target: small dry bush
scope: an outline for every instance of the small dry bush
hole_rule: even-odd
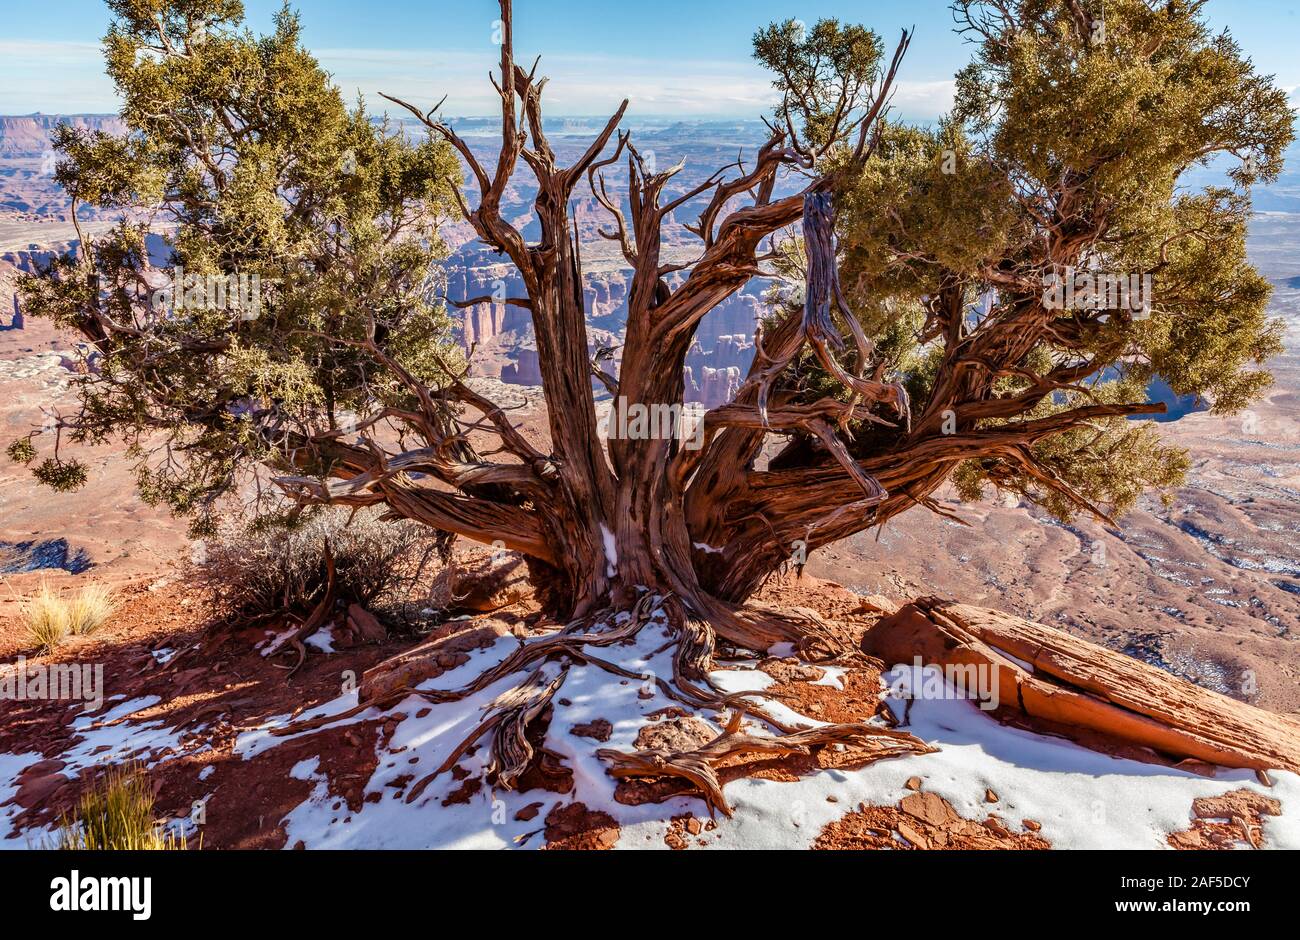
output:
[[[117,605],[111,590],[104,585],[92,584],[79,589],[67,602],[70,631],[73,635],[86,636],[93,634],[103,626],[117,609]]]
[[[206,541],[201,563],[193,566],[192,577],[202,584],[219,607],[235,617],[250,618],[309,608],[322,597],[327,584],[325,549],[327,542],[335,563],[337,596],[342,600],[376,610],[400,606],[417,594],[436,570],[445,536],[419,523],[381,521],[375,511],[365,509],[353,515],[344,511],[326,509],[303,515],[293,525],[233,525]]]
[[[86,585],[69,596],[65,596],[53,588],[49,582],[43,581],[35,593],[21,604],[20,618],[28,635],[42,652],[54,651],[69,635],[86,636],[93,634],[108,621],[117,607],[111,590],[100,584]]]

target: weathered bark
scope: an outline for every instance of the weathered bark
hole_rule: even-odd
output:
[[[1199,687],[1129,657],[1086,642],[1061,631],[998,612],[930,598],[913,602],[867,631],[863,650],[889,663],[911,664],[917,656],[926,666],[973,666],[994,669],[1001,706],[1042,724],[1045,729],[1075,735],[1081,730],[1173,757],[1238,768],[1300,770],[1300,723]]]
[[[811,204],[818,213],[809,236],[818,241],[815,296],[803,321],[762,383],[758,436],[788,416],[767,401],[767,393],[806,342],[855,395],[847,419],[868,419],[869,405],[886,400],[905,416],[895,387],[868,377],[870,344],[852,319],[859,358],[856,374],[841,370],[830,348],[841,342],[831,321],[831,303],[848,315],[837,288],[828,181],[814,176],[804,192],[775,199],[778,178],[788,167],[810,172],[838,135],[816,152],[798,141],[792,126],[773,129],[751,166],[725,167],[691,190],[663,203],[661,194],[682,166],[658,172],[644,162],[627,134],[619,134],[612,155],[603,155],[622,117],[626,101],[574,166],[559,168],[544,132],[541,109],[542,80],[515,64],[511,3],[503,0],[500,81],[502,140],[495,168],[489,171],[453,129],[415,106],[391,97],[459,150],[479,191],[478,206],[460,205],[481,240],[508,257],[518,269],[528,295],[508,301],[529,310],[535,328],[551,437],[551,453],[535,453],[501,419],[502,410],[456,382],[450,396],[480,411],[521,465],[494,465],[465,454],[457,467],[441,465],[436,477],[457,489],[489,483],[509,492],[480,513],[443,494],[413,493],[391,477],[397,460],[385,461],[382,480],[368,470],[320,495],[335,501],[373,499],[402,514],[481,541],[499,540],[553,567],[568,585],[562,616],[583,617],[608,602],[630,603],[642,587],[671,592],[731,641],[756,646],[803,638],[806,625],[735,608],[744,591],[714,596],[696,572],[695,545],[700,537],[686,515],[697,462],[673,439],[611,440],[606,454],[596,431],[592,378],[632,406],[682,408],[684,363],[702,317],[762,272],[763,245],[774,233],[799,221]],[[589,359],[579,243],[568,211],[573,189],[583,176],[616,225],[606,236],[617,242],[633,273],[624,353],[617,378]],[[908,42],[907,33],[869,100],[846,102],[840,120],[858,134],[856,157],[865,159]],[[669,214],[698,199],[704,205],[693,231],[702,243],[702,255],[688,266],[662,262],[660,229]],[[534,210],[542,232],[534,246],[499,212],[504,191],[521,160],[539,185]],[[836,456],[843,470],[877,501],[886,496],[854,462],[826,419],[842,403],[830,403],[826,409],[798,415],[783,427],[813,434]],[[627,205],[609,194],[602,171],[626,156],[628,176]],[[512,538],[502,538],[496,519],[515,514],[530,516]],[[708,498],[711,515],[727,520],[733,507],[727,498]],[[711,427],[754,420],[733,411],[711,415]],[[674,290],[666,278],[679,270],[688,274]]]

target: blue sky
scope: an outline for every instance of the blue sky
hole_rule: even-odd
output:
[[[810,23],[825,15],[866,24],[892,40],[903,26],[918,28],[895,103],[902,115],[928,120],[943,112],[950,97],[952,75],[969,54],[954,32],[948,0],[646,0],[516,0],[516,48],[520,59],[542,52],[551,115],[606,114],[625,95],[632,99],[632,115],[725,116],[757,117],[771,98],[768,77],[750,59],[749,39],[756,28],[772,20],[794,17]],[[360,91],[377,107],[380,89],[429,104],[448,93],[447,115],[487,114],[494,106],[486,75],[495,58],[491,34],[498,7],[490,0],[299,0],[307,44],[350,97]],[[9,4],[0,18],[0,113],[116,111],[112,87],[103,73],[98,45],[109,20],[103,0],[55,0],[51,7],[38,3]],[[1261,70],[1276,74],[1280,83],[1300,98],[1300,0],[1209,0],[1208,13],[1216,26],[1230,28]],[[280,0],[245,0],[250,24],[264,32]]]

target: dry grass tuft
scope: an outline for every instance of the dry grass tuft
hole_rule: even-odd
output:
[[[110,589],[100,584],[92,584],[84,587],[68,601],[70,631],[73,635],[88,636],[94,633],[106,623],[117,609],[117,604]]]
[[[111,590],[101,584],[86,585],[70,597],[64,596],[43,580],[35,594],[22,603],[20,616],[27,633],[42,653],[54,651],[69,636],[88,636],[100,629],[111,617],[117,606]]]
[[[167,830],[155,820],[153,791],[142,767],[137,763],[108,769],[95,786],[81,797],[74,817],[64,816],[59,822],[59,845],[60,849],[100,851],[180,850],[187,847],[186,837]]]
[[[52,651],[60,645],[70,632],[67,604],[46,582],[42,582],[36,593],[24,601],[20,610],[20,616],[27,633],[42,653]]]
[[[294,526],[241,527],[235,524],[204,542],[203,561],[192,566],[188,576],[204,588],[212,601],[234,621],[277,615],[287,610],[310,609],[325,591],[325,547],[328,542],[336,567],[338,596],[375,611],[398,606],[423,592],[441,558],[441,535],[428,527],[412,522],[388,522],[369,509],[354,513],[326,510],[304,515]]]

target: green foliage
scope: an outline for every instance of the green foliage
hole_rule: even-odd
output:
[[[810,28],[794,19],[772,24],[756,33],[753,39],[755,58],[776,74],[773,85],[783,98],[777,116],[796,124],[803,142],[813,150],[819,150],[833,143],[836,132],[869,87],[882,58],[883,44],[877,35],[861,26],[840,24],[836,19],[822,19]]]
[[[1093,397],[1074,391],[1027,397],[1023,415],[977,423],[983,430],[1103,401],[1118,405],[1145,402],[1147,385],[1159,376],[1179,395],[1200,395],[1219,413],[1232,413],[1257,400],[1272,381],[1263,366],[1282,349],[1280,324],[1266,316],[1270,287],[1245,257],[1251,185],[1276,179],[1294,134],[1295,115],[1271,77],[1258,75],[1230,35],[1210,32],[1198,0],[1151,4],[1138,0],[1108,0],[1104,8],[1062,0],[958,1],[954,9],[976,53],[958,76],[954,112],[931,130],[888,123],[865,167],[836,164],[842,279],[850,304],[918,405],[966,386],[934,386],[962,357],[978,355],[1004,378],[985,380],[969,400],[1022,395],[1031,387],[1023,376],[1080,367]],[[1084,498],[1123,512],[1144,488],[1175,486],[1187,465],[1185,454],[1161,444],[1153,426],[1112,418],[1072,428],[1033,446],[1034,459]],[[1070,271],[1150,278],[1149,309],[1044,310],[1044,286]],[[963,464],[956,480],[963,495],[976,496],[989,482],[1023,494],[1066,516],[1080,507],[1017,467],[995,459]],[[1183,183],[1187,171],[1217,158],[1231,160],[1231,186],[1190,192]],[[980,343],[1014,322],[1009,341]]]
[[[76,460],[68,460],[52,457],[41,462],[32,472],[38,482],[58,492],[68,493],[77,491],[84,486],[88,478],[88,470],[84,464]]]
[[[1093,506],[1106,506],[1114,517],[1129,511],[1145,491],[1154,490],[1167,503],[1191,466],[1186,451],[1163,443],[1154,423],[1130,421],[1119,417],[1088,421],[1037,442],[1031,447],[1040,467]],[[982,499],[989,484],[1004,492],[1016,493],[1040,505],[1062,521],[1070,521],[1083,507],[1059,489],[1048,487],[1022,472],[1021,468],[997,457],[963,462],[952,477],[959,497],[970,502]],[[1102,382],[1084,392],[1073,392],[1045,402],[1024,415],[1024,420],[1042,418],[1087,404],[1117,404],[1142,399],[1143,386],[1131,380]]]
[[[90,342],[86,374],[78,380],[80,412],[65,425],[72,441],[125,440],[139,457],[137,476],[144,497],[195,519],[196,532],[208,527],[215,504],[259,464],[324,473],[329,455],[295,453],[295,443],[347,425],[351,417],[414,404],[413,394],[389,366],[396,363],[435,392],[460,363],[447,314],[435,295],[445,249],[436,229],[453,205],[461,174],[454,152],[442,141],[409,142],[399,130],[346,106],[327,75],[301,45],[299,19],[286,7],[276,17],[272,34],[258,37],[242,27],[243,5],[231,0],[110,0],[115,18],[104,41],[107,70],[120,95],[127,133],[120,137],[64,126],[54,136],[62,156],[56,175],[74,201],[124,211],[122,222],[83,255],[64,257],[20,283],[25,309],[82,333]],[[64,489],[84,482],[84,467],[52,459],[37,466],[37,478]],[[33,452],[17,443],[10,456],[31,460]]]
[[[890,122],[882,126],[875,154],[841,191],[838,207],[839,233],[843,247],[842,278],[855,304],[877,305],[863,314],[876,330],[884,327],[877,317],[884,298],[913,299],[938,292],[944,279],[975,276],[987,262],[1008,252],[1016,219],[1009,179],[981,156],[960,125],[947,120],[931,131]]]
[[[10,443],[6,449],[6,454],[12,461],[22,464],[30,464],[37,455],[37,451],[29,438],[20,438]]]

